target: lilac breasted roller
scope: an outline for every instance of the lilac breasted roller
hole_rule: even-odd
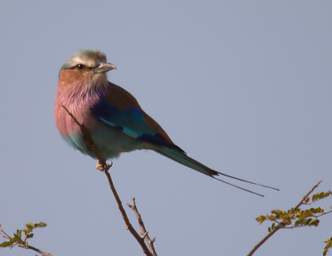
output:
[[[222,176],[251,184],[276,190],[276,188],[236,177],[214,170],[187,155],[180,147],[176,145],[158,123],[144,111],[136,99],[126,90],[108,80],[106,73],[117,67],[113,64],[108,63],[105,54],[97,50],[80,50],[65,62],[60,70],[56,96],[55,117],[57,127],[61,135],[69,144],[83,153],[95,158],[101,158],[105,161],[116,157],[125,152],[142,149],[152,150],[190,168],[234,187],[259,195],[262,195],[219,178]],[[94,143],[98,149],[100,156],[96,156],[87,146],[79,126],[66,110],[70,112],[89,132]],[[98,167],[101,162],[97,162],[97,169]]]

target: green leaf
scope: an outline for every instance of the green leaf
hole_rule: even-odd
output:
[[[311,209],[306,209],[308,210],[304,210],[298,213],[297,216],[298,218],[303,219],[310,217],[314,216],[313,215],[313,211],[312,213]]]
[[[34,226],[36,228],[42,228],[47,226],[48,225],[44,222],[37,222],[39,223],[35,223]]]
[[[299,219],[295,221],[294,225],[297,226],[302,226],[304,223],[304,219]]]
[[[0,242],[0,247],[4,248],[13,246],[15,242],[12,240],[8,240],[10,241],[5,241],[1,243]]]
[[[316,207],[318,208],[310,208],[310,209],[313,214],[322,213],[325,211],[325,210],[320,207]]]
[[[332,247],[332,238],[331,236],[328,240],[324,241],[325,245],[323,251],[323,256],[326,256],[328,252]]]
[[[22,230],[17,230],[15,234],[14,232],[14,237],[13,238],[17,241],[22,240]]]
[[[330,191],[326,192],[320,192],[313,195],[312,194],[312,198],[311,196],[313,202],[323,199],[332,195],[332,192]]]
[[[23,229],[24,234],[26,235],[30,233],[31,233],[34,228],[34,224],[32,223],[28,223],[24,226],[26,227]]]
[[[30,233],[26,235],[26,239],[28,239],[33,238],[34,234],[32,233]]]
[[[268,228],[268,232],[271,233],[277,226],[277,224],[276,223],[272,223],[272,225]]]
[[[280,218],[282,214],[283,216],[285,213],[285,211],[277,209],[274,210],[273,211],[272,209],[271,214],[275,215],[276,218]]]
[[[267,218],[265,217],[267,216],[261,215],[257,217],[256,220],[259,224],[261,224],[265,221],[266,221]]]
[[[47,224],[43,222],[38,222],[36,223],[28,223],[26,224],[24,229],[23,230],[23,231],[26,236],[32,232],[34,230],[32,229],[38,228],[42,228],[47,226]]]
[[[318,224],[319,226],[320,220],[316,219],[312,221],[310,225],[311,226],[316,226],[317,228]]]

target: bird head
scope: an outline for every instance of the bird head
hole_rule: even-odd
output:
[[[74,85],[79,83],[90,84],[97,84],[107,82],[107,78],[106,73],[111,70],[116,69],[115,65],[107,62],[107,59],[105,54],[97,50],[84,49],[79,51],[67,60],[62,66],[60,70],[59,77],[60,85],[66,86],[70,85]]]

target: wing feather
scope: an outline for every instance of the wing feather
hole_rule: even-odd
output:
[[[110,83],[109,90],[105,98],[102,99],[92,110],[97,119],[109,126],[119,129],[128,136],[140,140],[154,144],[178,148],[172,141],[168,135],[156,121],[146,113],[143,110],[136,99],[129,92],[117,85]]]

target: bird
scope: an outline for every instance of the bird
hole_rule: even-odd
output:
[[[189,156],[183,149],[176,145],[166,132],[150,115],[146,113],[133,95],[123,88],[109,81],[107,75],[109,71],[117,69],[116,65],[108,62],[105,54],[99,50],[91,49],[82,49],[75,53],[61,66],[58,77],[54,114],[56,126],[61,135],[67,143],[84,154],[88,155],[97,160],[96,168],[102,170],[107,160],[116,158],[123,153],[142,149],[151,150],[205,175],[234,187],[259,196],[264,196],[262,194],[227,180],[227,178],[254,185],[278,191],[278,188],[233,176],[213,169]],[[98,154],[87,145],[82,126],[87,131],[98,150]]]

